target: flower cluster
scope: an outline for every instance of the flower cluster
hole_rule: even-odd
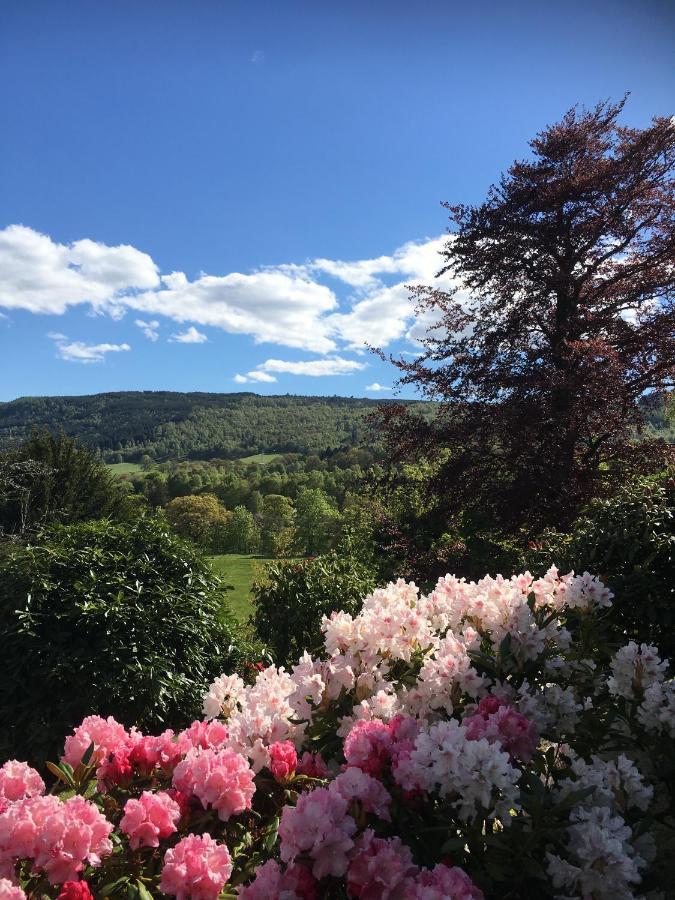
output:
[[[196,797],[205,809],[209,806],[216,810],[220,819],[224,821],[250,808],[255,789],[252,770],[244,757],[230,749],[217,751],[209,748],[192,748],[176,767],[173,774],[173,785],[184,794]]]
[[[291,669],[254,666],[251,683],[228,673],[216,679],[203,697],[204,719],[179,732],[145,735],[110,718],[90,716],[67,738],[61,765],[51,767],[65,793],[45,795],[43,778],[27,765],[11,760],[0,769],[0,899],[87,900],[104,892],[114,898],[163,894],[185,900],[214,900],[222,893],[247,899],[316,900],[323,896],[392,900],[477,900],[512,897],[617,898],[658,897],[652,861],[668,858],[658,843],[673,825],[669,777],[675,734],[675,684],[654,646],[631,642],[610,656],[597,613],[611,608],[612,593],[593,575],[560,574],[553,566],[541,579],[529,573],[469,581],[445,575],[427,595],[401,579],[366,596],[359,614],[335,613],[323,620],[324,646],[320,655],[305,653]]]
[[[160,839],[166,838],[177,830],[176,826],[181,814],[180,807],[168,793],[162,791],[154,793],[145,790],[138,799],[132,798],[128,800],[124,808],[124,815],[120,823],[120,830],[129,836],[129,842],[132,849],[137,849],[141,846],[158,847]]]
[[[72,797],[63,802],[58,797],[50,795],[33,797],[12,803],[0,817],[0,870],[7,877],[13,877],[15,863],[19,860],[30,860],[33,872],[44,872],[50,884],[57,884],[76,879],[87,863],[95,867],[112,852],[111,834],[113,826],[92,803],[79,796]]]
[[[180,900],[215,900],[226,883],[232,871],[232,864],[229,851],[226,845],[217,843],[209,834],[197,835],[191,834],[184,838],[174,847],[168,850],[165,855],[160,884],[161,891]]]

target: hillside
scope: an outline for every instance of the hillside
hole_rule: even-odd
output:
[[[118,392],[74,397],[26,397],[0,404],[0,450],[27,438],[34,426],[63,430],[86,445],[99,450],[110,461],[135,461],[145,454],[160,459],[187,457],[197,459],[241,457],[259,453],[289,452],[316,453],[344,446],[371,444],[374,438],[364,417],[384,401],[339,397],[261,396],[251,393]]]

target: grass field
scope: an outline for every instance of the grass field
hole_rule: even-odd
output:
[[[240,458],[240,461],[245,462],[251,462],[261,464],[263,465],[269,463],[283,455],[277,453],[273,454],[268,454],[260,453]]]
[[[234,591],[228,592],[227,597],[234,613],[240,621],[245,622],[252,611],[251,594],[251,586],[256,577],[257,572],[263,565],[271,560],[264,557],[240,554],[224,554],[210,557],[210,561],[215,571],[224,578],[226,582],[234,587]]]
[[[113,474],[120,475],[136,473],[142,471],[141,465],[137,463],[133,463],[123,462],[124,463],[108,464],[108,467]]]

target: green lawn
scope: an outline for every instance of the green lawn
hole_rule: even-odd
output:
[[[251,593],[251,587],[256,575],[256,570],[272,560],[265,557],[241,554],[224,554],[211,557],[209,559],[215,571],[224,578],[226,582],[234,587],[234,591],[228,592],[227,597],[234,613],[240,621],[245,622],[252,612]]]
[[[137,473],[143,470],[140,464],[136,463],[122,462],[124,463],[108,464],[108,467],[113,474],[120,475]]]
[[[270,454],[260,453],[240,458],[240,461],[257,463],[263,465],[269,463],[283,455],[278,453]]]

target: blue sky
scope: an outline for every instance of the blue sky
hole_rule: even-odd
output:
[[[674,111],[675,3],[665,2],[425,2],[172,0],[6,0],[0,7],[0,65],[3,135],[0,145],[0,397],[136,389],[202,390],[388,396],[395,380],[392,368],[363,350],[367,341],[393,352],[414,353],[426,323],[414,320],[404,285],[432,279],[446,219],[439,201],[480,202],[489,185],[514,158],[526,155],[528,138],[571,106],[632,92],[623,120],[637,126]]]

